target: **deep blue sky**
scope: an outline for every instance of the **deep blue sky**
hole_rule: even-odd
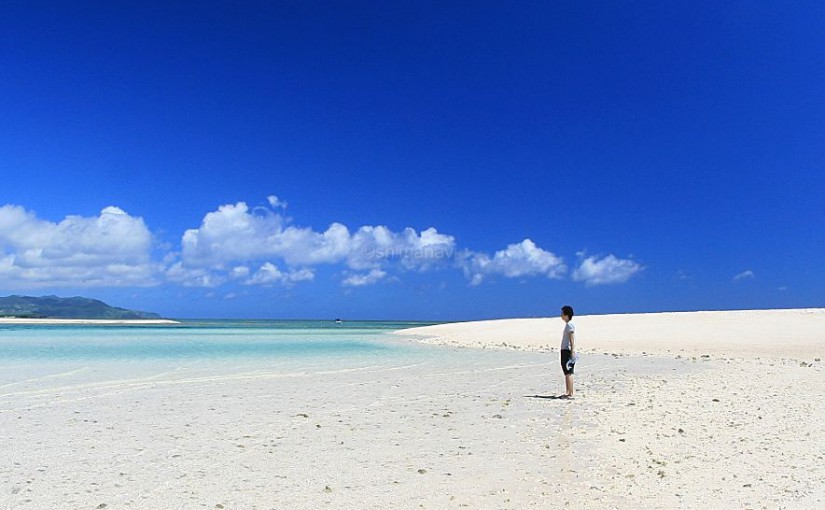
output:
[[[825,4],[818,2],[298,2],[121,2],[21,2],[2,5],[0,18],[0,224],[0,293],[82,295],[175,317],[319,317],[446,319],[554,315],[562,304],[572,303],[580,313],[824,306],[825,272]],[[442,236],[434,253],[422,233],[432,227]],[[345,225],[347,234],[330,241],[333,223]]]

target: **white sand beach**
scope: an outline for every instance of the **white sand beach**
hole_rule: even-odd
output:
[[[356,369],[280,370],[229,364],[132,375],[115,367],[108,374],[88,375],[89,369],[0,384],[0,509],[90,508],[271,509],[612,509],[816,509],[825,507],[825,373],[825,309],[575,317],[578,344],[583,355],[576,372],[576,400],[554,399],[563,389],[557,351],[561,333],[561,319],[520,319],[443,325],[398,332],[395,340],[416,348],[407,360],[366,364]]]
[[[152,325],[179,324],[179,321],[167,319],[68,319],[40,318],[20,318],[0,317],[0,325],[13,325],[17,324],[22,325]]]
[[[802,359],[825,356],[825,309],[792,309],[788,310],[752,310],[577,316],[573,320],[581,332],[581,351],[639,355],[652,354],[669,356],[680,355],[690,356],[708,354],[723,356],[755,358],[760,357]],[[531,319],[512,319],[445,324],[405,330],[399,334],[417,337],[428,343],[470,347],[497,348],[506,347],[531,350],[558,349],[560,332],[564,325],[559,317]]]

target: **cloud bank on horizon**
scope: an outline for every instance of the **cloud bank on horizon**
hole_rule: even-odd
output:
[[[340,285],[347,287],[359,287],[401,279],[405,272],[462,271],[470,286],[477,286],[497,277],[510,278],[545,277],[551,279],[571,278],[588,286],[624,283],[645,268],[637,262],[612,255],[586,257],[577,253],[580,263],[571,273],[563,258],[527,239],[490,254],[458,247],[455,236],[440,233],[433,226],[418,233],[413,227],[396,232],[384,226],[362,226],[352,232],[346,225],[334,221],[324,232],[297,226],[284,213],[288,204],[274,195],[267,198],[268,206],[250,207],[244,202],[223,205],[205,215],[199,227],[186,230],[182,235],[178,251],[162,247],[142,218],[133,216],[116,206],[106,207],[95,217],[67,216],[58,223],[43,220],[20,205],[0,206],[0,284],[10,289],[26,289],[56,287],[145,287],[171,283],[185,286],[213,288],[232,283],[246,285],[294,285],[313,280],[319,265],[340,268]]]

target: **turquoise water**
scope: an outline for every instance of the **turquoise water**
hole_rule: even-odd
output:
[[[383,322],[281,321],[215,321],[192,320],[173,325],[118,325],[0,325],[0,411],[5,400],[39,393],[49,395],[53,392],[81,392],[96,385],[131,384],[126,381],[175,381],[253,373],[296,375],[405,366],[439,358],[441,354],[434,349],[401,339],[389,332],[424,323]]]
[[[307,384],[308,380],[335,380],[338,374],[363,373],[360,385],[384,384],[386,378],[425,373],[434,378],[451,378],[458,374],[481,371],[497,372],[504,368],[538,363],[535,353],[494,351],[426,345],[389,333],[403,328],[424,325],[420,323],[384,322],[346,322],[342,324],[317,321],[186,321],[177,325],[148,326],[0,325],[0,412],[36,409],[69,402],[81,405],[94,399],[115,395],[127,400],[134,394],[162,394],[170,387],[183,388],[192,395],[235,381],[241,387],[254,381],[270,381],[279,391]],[[336,392],[339,388],[329,387],[327,391]]]
[[[107,360],[240,359],[274,360],[278,359],[321,358],[389,354],[404,348],[403,344],[389,341],[386,334],[402,328],[420,326],[426,323],[356,321],[339,324],[329,321],[281,321],[251,320],[241,321],[191,320],[175,325],[149,326],[12,325],[0,327],[0,361],[103,361]]]

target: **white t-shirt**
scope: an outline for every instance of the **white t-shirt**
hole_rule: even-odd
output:
[[[572,321],[566,323],[563,333],[561,345],[561,350],[571,350],[570,345],[570,338],[571,334],[575,332],[575,327]]]

